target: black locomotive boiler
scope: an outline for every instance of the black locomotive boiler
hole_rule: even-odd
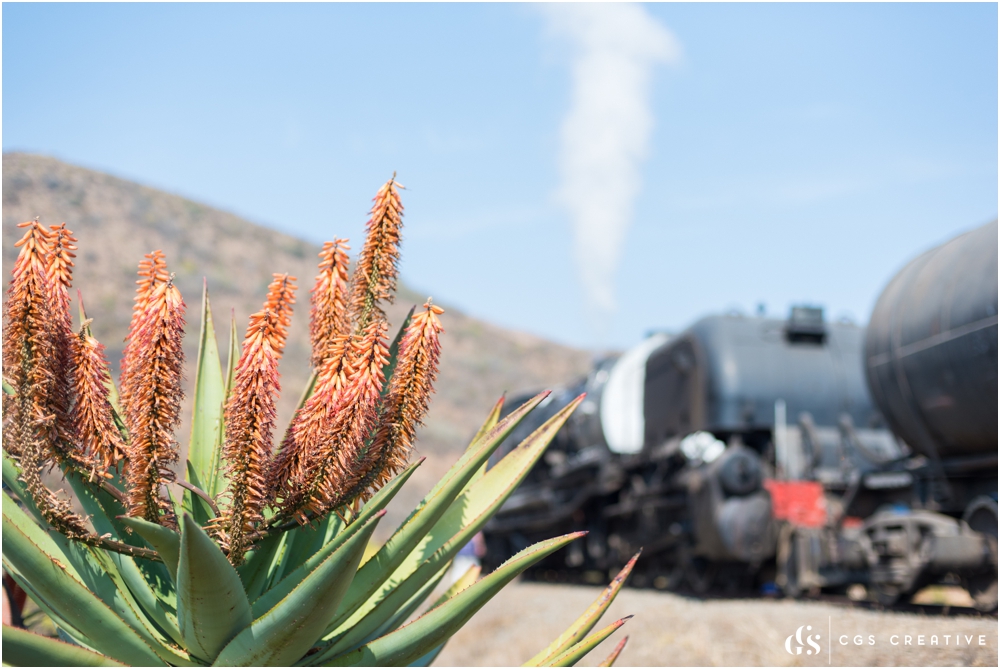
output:
[[[789,595],[862,583],[879,601],[892,602],[934,581],[961,581],[983,609],[996,608],[997,460],[997,232],[995,222],[927,253],[899,273],[880,298],[868,331],[851,323],[826,321],[819,307],[794,307],[786,320],[731,314],[705,317],[677,336],[654,334],[625,354],[599,361],[584,380],[556,390],[498,451],[497,458],[582,391],[588,396],[523,483],[486,528],[489,567],[534,541],[558,533],[588,529],[587,538],[538,565],[534,574],[598,581],[642,548],[633,583],[697,591],[747,591],[774,582]],[[518,406],[527,396],[510,399],[505,410]]]

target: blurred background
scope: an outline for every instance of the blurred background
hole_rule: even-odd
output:
[[[642,436],[642,365],[665,341],[705,315],[722,323],[740,314],[773,318],[770,346],[796,349],[779,335],[792,305],[821,306],[830,332],[851,331],[852,348],[827,347],[853,383],[855,413],[874,408],[863,383],[861,332],[888,281],[918,254],[996,219],[998,204],[998,15],[997,4],[312,4],[5,4],[2,8],[3,285],[7,285],[21,221],[66,222],[80,239],[74,278],[116,374],[131,311],[136,265],[146,251],[162,248],[188,305],[187,357],[194,359],[202,282],[206,279],[221,346],[231,318],[240,332],[265,295],[272,271],[299,276],[299,301],[282,365],[281,422],[289,419],[308,372],[307,298],[322,241],[347,236],[358,251],[372,195],[395,172],[406,189],[400,292],[388,318],[394,326],[428,295],[447,309],[438,391],[416,449],[428,458],[394,502],[376,540],[384,538],[450,465],[501,393],[558,386],[557,398],[587,389],[596,404],[581,408],[579,434],[559,437],[551,451],[569,461],[609,426],[594,423],[615,354],[634,368],[623,405]],[[638,613],[625,664],[790,664],[780,640],[805,621],[856,633],[995,632],[996,564],[992,565],[993,618],[924,618],[874,611],[850,611],[817,602],[699,601],[646,591],[623,592],[612,614]],[[493,602],[450,644],[441,664],[517,664],[565,624],[560,611],[581,608],[593,595],[581,587],[553,595],[550,585],[520,583]],[[837,658],[843,664],[997,664],[994,640],[985,647],[855,649]],[[761,394],[754,429],[703,424],[729,453],[753,446],[772,467],[786,403]],[[760,364],[756,349],[743,358],[749,391],[769,373],[784,375],[795,365]],[[969,362],[980,382],[996,369],[996,284],[992,283],[992,366]],[[986,467],[996,475],[994,396],[984,414],[991,428]],[[640,459],[604,451],[600,462],[649,464],[649,442]],[[790,425],[800,418],[794,403],[802,388],[788,387]],[[929,602],[969,607],[969,594],[952,584],[964,599]],[[992,477],[992,523],[995,561],[996,483]],[[484,656],[482,637],[504,638]],[[834,421],[840,395],[822,404]],[[706,457],[682,465],[708,472]],[[188,431],[177,431],[183,458]]]
[[[359,242],[370,196],[395,170],[408,190],[402,276],[410,287],[491,323],[583,349],[623,349],[654,329],[678,330],[705,312],[736,310],[784,315],[794,301],[824,305],[828,316],[864,322],[887,279],[917,252],[994,218],[997,211],[997,8],[994,4],[560,5],[11,4],[3,7],[3,151],[41,154],[186,197],[315,244],[339,235]]]

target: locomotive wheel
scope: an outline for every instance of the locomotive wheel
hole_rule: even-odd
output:
[[[967,579],[965,584],[974,602],[974,608],[980,611],[988,613],[996,611],[998,607],[998,583],[995,572],[992,576],[986,575]]]
[[[870,583],[869,592],[872,599],[879,604],[888,607],[895,605],[904,593],[902,587],[896,584],[875,582]]]
[[[714,583],[717,570],[717,566],[712,562],[699,557],[695,557],[687,562],[685,570],[684,579],[686,583],[696,595],[702,596],[710,592]]]
[[[782,528],[779,538],[776,557],[777,569],[776,583],[781,589],[784,596],[795,599],[801,596],[802,590],[799,578],[798,551],[794,530],[791,526],[786,524]]]
[[[683,565],[675,564],[664,575],[666,579],[666,585],[664,589],[672,592],[676,592],[683,586],[685,575],[685,570]]]
[[[678,548],[674,565],[668,577],[668,586],[679,591],[686,591],[698,596],[706,595],[713,586],[717,569],[713,563],[705,558],[693,555],[693,547],[683,542]]]
[[[963,583],[973,600],[975,608],[980,611],[989,612],[996,611],[998,607],[997,556],[998,512],[997,502],[986,496],[981,496],[971,501],[962,518],[972,529],[985,535],[988,543],[991,555],[992,570],[988,573],[967,577]]]
[[[974,608],[987,613],[996,611],[998,607],[998,586],[996,566],[997,562],[997,540],[995,536],[987,535],[992,559],[992,571],[965,577],[962,584],[968,591],[974,602]]]

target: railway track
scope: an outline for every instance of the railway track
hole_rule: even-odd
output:
[[[855,599],[843,594],[820,593],[800,597],[794,601],[807,602],[819,602],[856,610],[899,613],[912,613],[926,616],[949,617],[967,617],[998,620],[998,611],[985,612],[966,606],[902,602],[888,605],[866,599]],[[694,593],[688,589],[659,587],[666,584],[655,579],[645,578],[643,585],[637,585],[630,580],[625,587],[638,591],[651,590],[665,592],[694,601],[763,601],[788,599],[781,595],[751,594],[745,591],[739,592],[712,591],[705,593]],[[532,582],[574,585],[597,585],[602,583],[603,576],[600,572],[546,571],[528,572],[521,578],[526,582]]]
[[[944,604],[928,604],[898,603],[891,606],[887,606],[868,600],[855,600],[843,595],[821,594],[813,597],[803,597],[798,601],[818,601],[860,610],[882,611],[900,613],[913,613],[931,616],[954,617],[968,617],[990,619],[996,620],[998,616],[996,611],[990,612],[983,612],[971,607],[959,606]]]

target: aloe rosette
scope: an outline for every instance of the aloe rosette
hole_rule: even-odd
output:
[[[295,301],[295,277],[275,274],[262,309],[251,317],[241,345],[233,322],[225,369],[217,344],[206,287],[203,293],[192,424],[184,477],[175,476],[186,307],[161,252],[149,253],[140,265],[137,293],[118,385],[112,381],[103,347],[92,335],[81,303],[79,330],[72,330],[69,302],[75,240],[64,225],[45,229],[37,220],[26,223],[4,311],[3,566],[59,629],[59,640],[4,625],[3,662],[13,665],[427,666],[453,634],[497,592],[527,568],[581,535],[571,534],[530,545],[487,576],[472,568],[431,602],[457,554],[508,498],[582,399],[564,408],[488,470],[487,460],[523,418],[547,397],[544,392],[500,420],[501,401],[496,404],[464,453],[384,544],[363,558],[388,504],[423,460],[407,463],[418,426],[426,412],[440,356],[441,309],[430,302],[409,314],[392,343],[387,342],[383,304],[394,296],[402,211],[395,178],[378,190],[364,246],[349,279],[345,239],[325,244],[309,302],[313,374],[280,444],[275,445],[275,402],[281,387],[277,371]],[[631,570],[634,558],[582,616],[527,665],[571,666],[621,626],[624,619],[591,633]],[[69,499],[45,486],[42,471],[59,467],[84,513],[75,512]]]

